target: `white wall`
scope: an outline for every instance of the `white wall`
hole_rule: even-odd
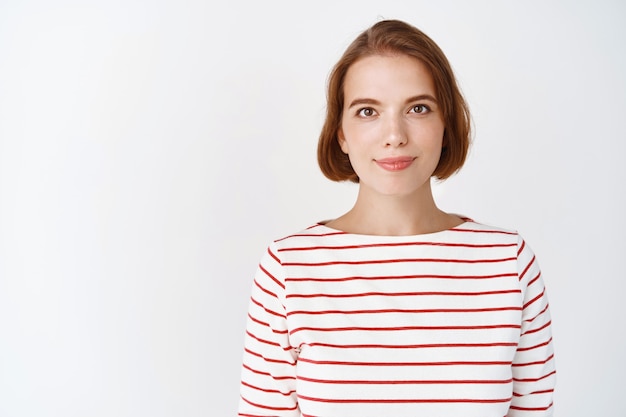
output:
[[[463,172],[435,189],[442,207],[484,222],[520,230],[539,256],[551,299],[558,368],[557,417],[626,416],[626,406],[622,399],[626,329],[624,325],[624,215],[626,75],[626,7],[620,1],[355,1],[236,1],[6,0],[0,3],[0,416],[211,416],[235,414],[247,297],[256,265],[268,241],[349,209],[355,190],[351,185],[329,183],[318,171],[315,159],[316,141],[324,110],[324,85],[331,66],[354,36],[381,17],[406,19],[432,36],[450,57],[473,111],[477,137],[469,160]]]

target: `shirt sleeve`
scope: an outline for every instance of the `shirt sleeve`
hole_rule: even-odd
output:
[[[512,364],[513,378],[513,396],[508,417],[553,416],[553,393],[556,374],[551,329],[551,319],[546,291],[537,260],[533,252],[523,239],[519,236],[518,243],[518,274],[523,296],[523,306],[520,341]]]
[[[285,287],[282,267],[275,247],[272,243],[263,257],[256,272],[251,292],[245,337],[240,390],[239,416],[244,417],[272,416],[289,417],[300,417],[295,388],[296,382],[296,372],[297,350],[290,345],[284,302],[285,298]]]

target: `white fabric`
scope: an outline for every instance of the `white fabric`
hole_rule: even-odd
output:
[[[456,417],[551,416],[555,374],[548,302],[538,264],[531,250],[517,233],[468,221],[443,232],[413,236],[372,236],[348,234],[317,224],[304,231],[273,242],[259,265],[252,290],[242,370],[240,416],[358,417],[403,416]]]

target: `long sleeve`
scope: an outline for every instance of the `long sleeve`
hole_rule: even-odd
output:
[[[548,303],[538,265],[532,252],[516,232],[468,222],[455,228],[431,234],[411,236],[375,236],[347,234],[318,224],[272,243],[260,262],[252,287],[243,358],[239,417],[296,417],[309,416],[342,417],[416,416],[443,417],[462,415],[468,417],[548,417],[553,415],[552,398],[555,375]]]
[[[295,367],[297,358],[297,351],[290,345],[284,304],[285,288],[281,265],[274,246],[270,245],[257,270],[251,292],[245,339],[241,383],[241,397],[239,405],[239,416],[246,417],[268,416],[297,417],[301,415],[297,404]]]
[[[523,295],[523,305],[521,334],[517,350],[513,362],[513,397],[509,412],[507,417],[542,416],[553,416],[553,391],[555,383],[555,366],[551,330],[551,320],[546,292],[538,263],[533,253],[521,236],[518,241],[518,275]]]

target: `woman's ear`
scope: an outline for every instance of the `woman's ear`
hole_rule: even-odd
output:
[[[345,154],[348,154],[348,146],[344,136],[343,131],[341,127],[339,127],[337,134],[337,139],[341,149]]]

